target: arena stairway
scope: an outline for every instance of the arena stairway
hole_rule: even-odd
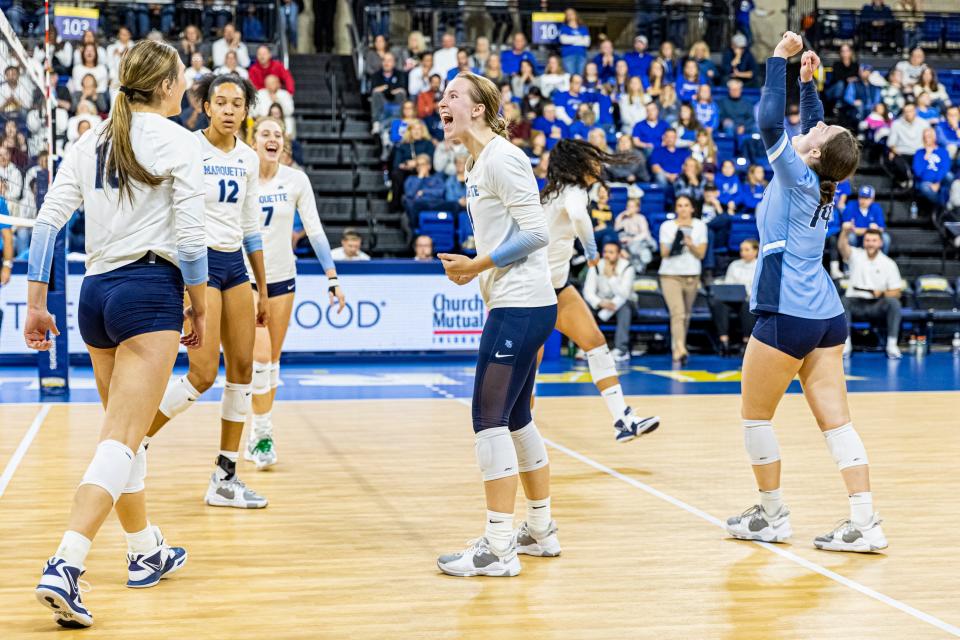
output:
[[[401,225],[402,214],[389,212],[380,158],[380,145],[370,134],[370,110],[364,104],[351,57],[325,54],[291,55],[289,68],[296,81],[296,111],[297,140],[301,143],[304,169],[311,180],[316,195],[319,214],[332,247],[339,247],[342,230],[353,226],[364,238],[363,249],[372,255],[383,257],[400,255],[408,252],[408,241]]]

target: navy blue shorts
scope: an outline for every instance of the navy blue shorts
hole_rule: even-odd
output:
[[[271,298],[294,293],[296,289],[295,284],[295,278],[273,283],[268,283],[268,296]],[[257,291],[256,283],[251,282],[251,285],[254,291]]]
[[[474,431],[507,426],[512,432],[525,427],[531,420],[530,404],[537,370],[536,362],[538,352],[555,327],[557,316],[557,304],[543,307],[523,308],[498,308],[490,311],[481,336],[473,396],[472,411]]]
[[[101,349],[111,349],[128,339],[141,334],[169,330],[181,332],[183,323],[184,297],[184,284],[179,268],[158,257],[154,263],[144,259],[103,274],[88,276],[83,279],[79,300],[78,324],[81,336],[87,345]]]
[[[208,249],[208,286],[224,291],[249,281],[246,267],[243,258],[242,250],[230,252],[224,252]]]
[[[752,335],[760,341],[796,359],[802,359],[815,349],[833,347],[844,343],[848,335],[848,326],[844,313],[829,319],[810,319],[775,313],[760,313]]]

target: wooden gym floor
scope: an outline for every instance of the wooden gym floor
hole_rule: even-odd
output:
[[[262,474],[241,462],[241,477],[272,501],[265,511],[208,508],[201,502],[217,447],[219,403],[200,404],[173,422],[151,446],[148,486],[151,517],[172,543],[187,547],[190,560],[181,572],[152,589],[127,590],[123,538],[114,515],[106,523],[89,557],[86,577],[94,589],[84,597],[97,622],[91,630],[59,630],[31,592],[43,563],[59,542],[75,487],[93,451],[101,415],[99,405],[0,405],[0,462],[8,471],[0,481],[0,638],[79,637],[87,639],[254,638],[619,638],[882,638],[915,640],[960,635],[960,513],[957,508],[960,392],[851,394],[855,421],[871,456],[875,496],[891,546],[886,554],[867,556],[819,552],[810,543],[848,512],[843,485],[801,396],[789,394],[781,405],[776,422],[784,459],[784,488],[796,531],[792,544],[774,547],[725,539],[718,520],[740,512],[755,500],[754,486],[742,446],[736,395],[633,397],[640,413],[659,412],[664,424],[655,435],[624,445],[616,445],[599,397],[542,398],[537,421],[551,445],[554,508],[564,553],[557,559],[523,558],[523,574],[513,579],[465,579],[442,576],[434,560],[482,532],[482,494],[474,457],[468,405],[456,399],[282,402],[274,411],[280,465]]]

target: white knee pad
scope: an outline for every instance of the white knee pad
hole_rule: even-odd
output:
[[[532,421],[523,428],[511,433],[518,461],[519,472],[530,472],[545,466],[550,463],[544,442],[534,422]]]
[[[271,387],[270,383],[271,369],[271,363],[266,363],[254,361],[253,366],[252,389],[253,395],[264,395],[270,392]]]
[[[176,380],[169,381],[165,392],[160,404],[159,409],[166,417],[171,419],[182,413],[187,409],[198,399],[201,394],[191,385],[186,376],[182,376]]]
[[[862,441],[851,422],[837,428],[824,432],[827,445],[835,462],[841,471],[849,467],[869,464],[866,452]]]
[[[617,372],[616,367],[608,346],[604,345],[586,352],[590,374],[592,379],[595,384],[605,379],[617,376]]]
[[[235,383],[226,381],[221,403],[221,419],[229,421],[242,423],[246,421],[246,417],[249,411],[252,388],[251,384],[245,384]]]
[[[147,457],[145,445],[142,442],[134,457],[134,461],[126,485],[121,493],[128,494],[137,493],[145,490],[145,480],[147,473]]]
[[[482,472],[484,481],[494,480],[518,474],[518,457],[508,427],[498,427],[483,430],[475,434],[475,452],[478,464]]]
[[[127,446],[117,440],[104,440],[99,443],[94,456],[84,475],[80,485],[96,485],[109,493],[115,503],[126,485],[131,473],[135,455]]]
[[[766,465],[780,460],[780,454],[778,441],[770,421],[766,420],[743,420],[745,447],[752,465]]]
[[[280,361],[270,363],[270,374],[269,385],[271,389],[275,389],[279,386],[280,378]]]

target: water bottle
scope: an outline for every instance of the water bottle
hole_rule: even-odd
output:
[[[917,351],[916,355],[918,358],[922,358],[926,355],[927,345],[926,335],[922,335],[918,337],[917,344]]]
[[[912,200],[910,207],[910,220],[917,220],[918,216],[918,207],[916,202]]]
[[[952,344],[952,353],[955,355],[960,355],[960,332],[955,332],[953,335],[951,346]]]
[[[908,342],[909,348],[909,352],[911,355],[915,355],[917,351],[917,338],[915,334],[911,334]]]

